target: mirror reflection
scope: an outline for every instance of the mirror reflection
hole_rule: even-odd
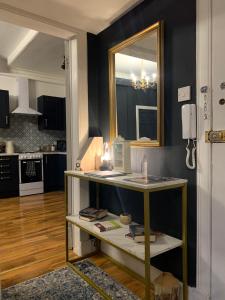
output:
[[[116,96],[117,118],[117,133],[127,140],[157,140],[157,75],[158,71],[157,64],[157,30],[150,32],[143,38],[124,48],[115,54],[115,70]]]

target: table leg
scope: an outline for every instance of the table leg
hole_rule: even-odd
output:
[[[144,192],[144,222],[145,242],[145,298],[146,300],[150,300],[151,298],[150,287],[151,289],[150,262],[150,201],[150,197],[149,192]]]
[[[64,177],[64,181],[65,185],[64,184],[65,192],[65,221],[66,219],[65,223],[65,241],[66,261],[67,263],[69,260],[69,256],[68,252],[69,252],[68,246],[69,248],[68,241],[68,221],[67,223],[66,217],[68,214],[68,177],[65,173]]]
[[[99,195],[100,185],[99,183],[96,183],[96,208],[99,209],[100,201]]]
[[[99,196],[100,190],[100,184],[98,183],[96,183],[96,208],[99,209],[100,207],[100,194]],[[95,239],[95,243],[96,251],[100,251],[101,245],[101,241],[97,239]]]

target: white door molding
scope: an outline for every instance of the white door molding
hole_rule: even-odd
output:
[[[81,149],[84,145],[88,138],[89,123],[88,120],[88,96],[87,89],[88,91],[87,72],[87,32],[80,32],[75,38],[66,42],[66,56],[67,90],[67,127],[68,155],[68,169],[74,169],[75,163]],[[82,209],[89,206],[89,186],[88,182],[84,182],[74,178],[73,180],[69,185],[69,194],[71,196],[69,208],[71,213],[76,214]],[[80,229],[73,227],[73,249],[76,254],[83,255],[88,249],[90,241],[89,240],[89,235],[80,231]]]
[[[196,93],[197,97],[197,116],[198,132],[197,130],[198,145],[197,158],[198,156],[197,179],[197,272],[196,276],[197,284],[195,294],[197,299],[210,299],[211,291],[211,244],[212,236],[211,232],[212,228],[211,212],[212,204],[211,200],[212,193],[211,176],[212,172],[211,163],[211,157],[212,153],[211,144],[205,143],[205,131],[211,129],[212,125],[212,105],[211,101],[212,97],[212,50],[212,27],[211,23],[212,5],[211,0],[197,0],[197,32],[196,41],[197,83],[197,89]],[[201,87],[206,86],[208,87],[208,91],[206,95],[200,92]],[[205,115],[208,119],[203,119]]]

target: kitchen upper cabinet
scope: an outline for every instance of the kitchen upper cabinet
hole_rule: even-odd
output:
[[[64,190],[64,172],[66,169],[66,155],[60,154],[45,154],[44,157],[43,161],[44,169],[44,193],[48,192],[60,190]]]
[[[66,109],[65,98],[59,97],[45,96],[41,96],[37,98],[38,102],[38,111],[42,113],[42,114],[43,115],[38,117],[38,122],[39,130],[47,129],[48,130],[65,130],[66,128]]]
[[[8,128],[9,126],[9,92],[6,90],[0,90],[0,128]]]

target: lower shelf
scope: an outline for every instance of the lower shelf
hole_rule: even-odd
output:
[[[144,244],[137,243],[132,240],[125,238],[125,234],[129,233],[129,225],[124,225],[119,222],[119,217],[110,213],[103,221],[116,220],[122,226],[121,228],[105,232],[100,233],[96,231],[93,225],[96,222],[89,222],[79,219],[79,216],[67,216],[66,220],[99,239],[106,242],[132,256],[142,261],[146,260],[145,259],[145,251]],[[150,254],[151,258],[176,248],[182,246],[182,241],[173,237],[168,235],[163,234],[158,237],[156,242],[150,244]]]

